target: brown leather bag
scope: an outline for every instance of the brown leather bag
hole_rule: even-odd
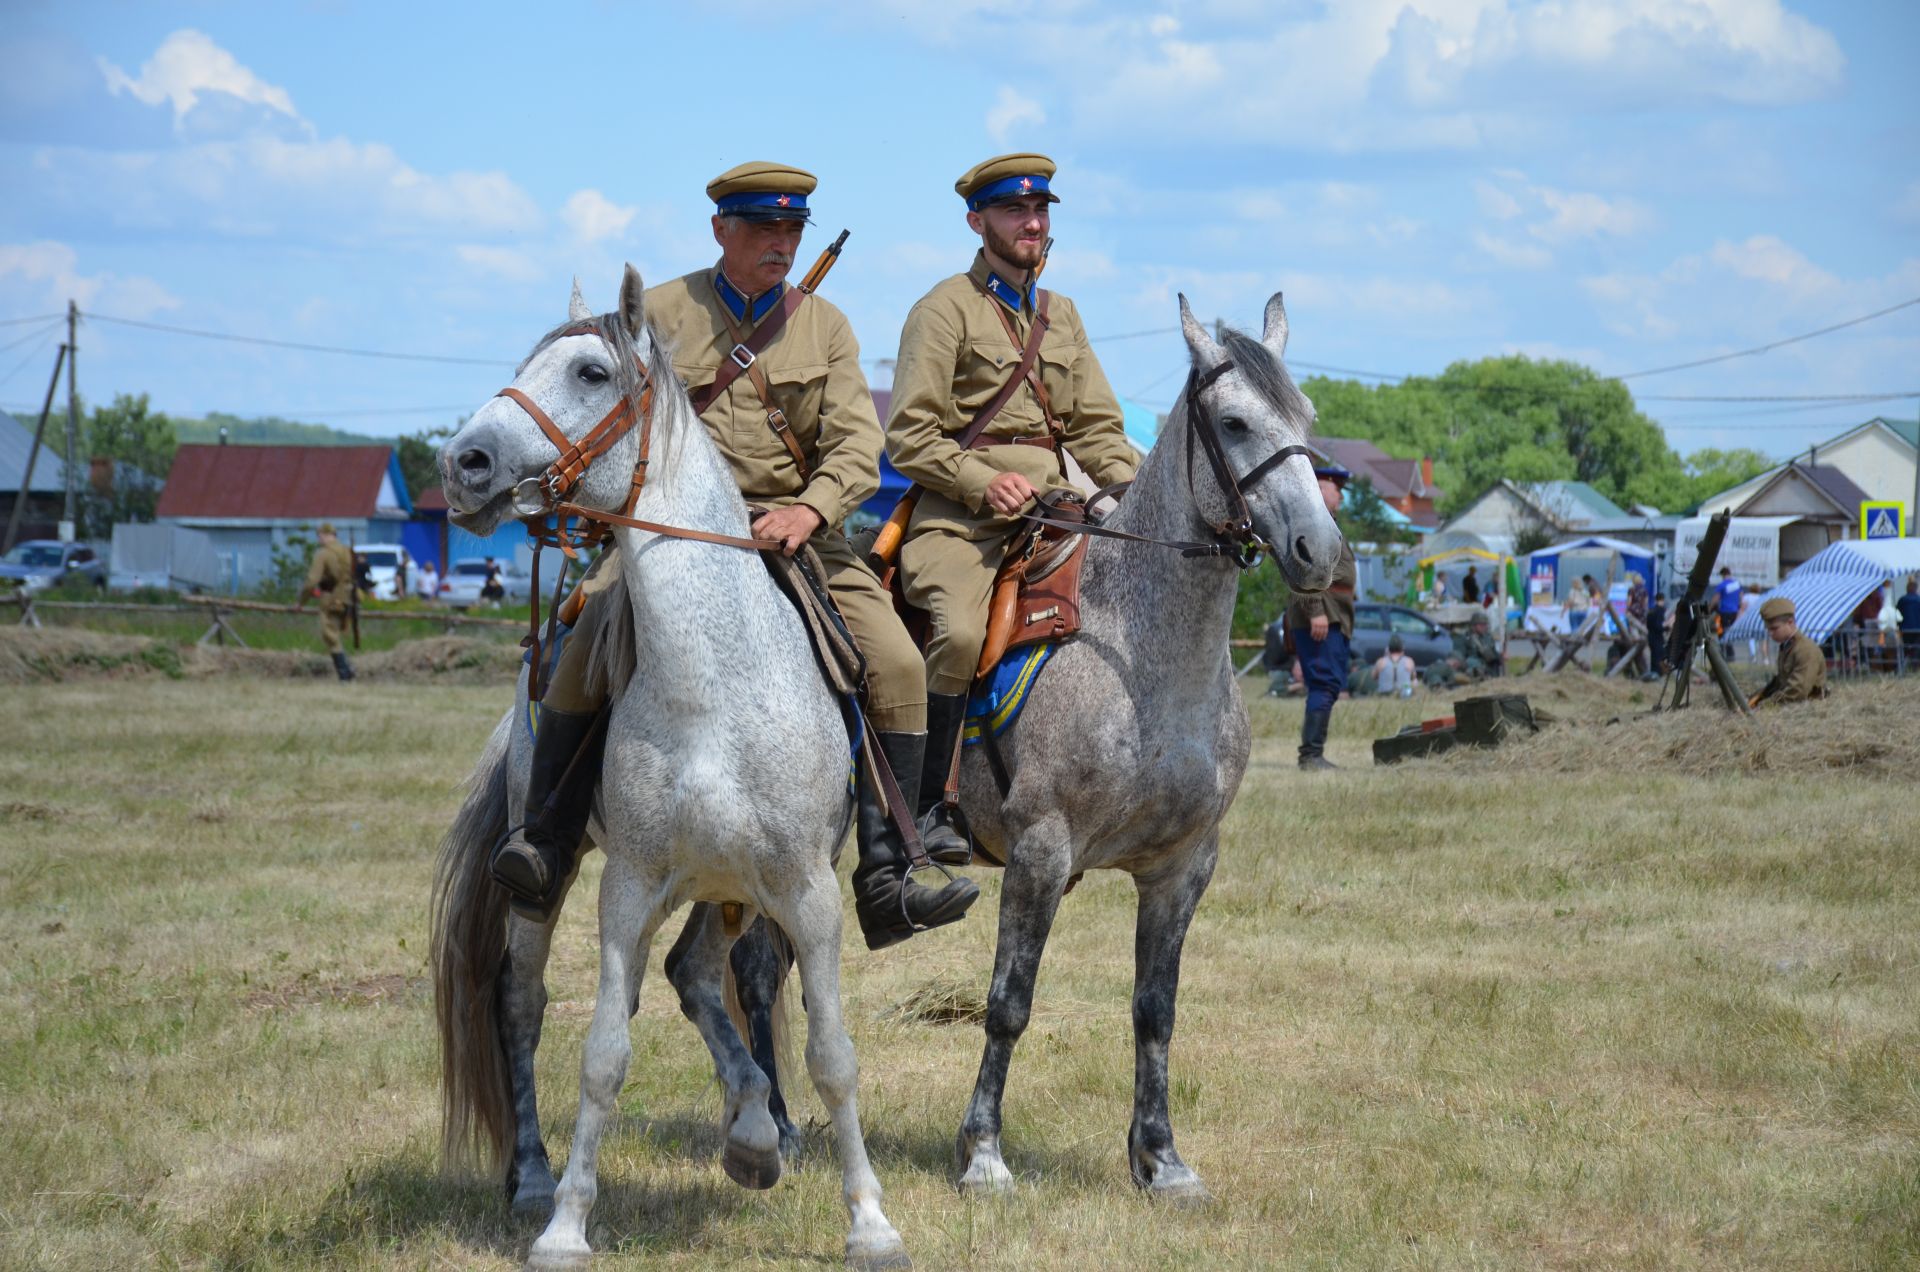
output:
[[[996,577],[989,605],[987,633],[976,670],[976,679],[988,676],[1009,650],[1047,640],[1063,640],[1080,631],[1080,582],[1089,538],[1058,527],[1037,527],[1017,539]],[[1042,513],[1055,520],[1084,522],[1087,506],[1076,496],[1062,492],[1042,500]]]

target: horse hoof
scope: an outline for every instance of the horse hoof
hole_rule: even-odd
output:
[[[550,1247],[543,1249],[538,1241],[529,1253],[525,1267],[528,1272],[560,1272],[588,1267],[591,1261],[591,1251],[586,1247]]]
[[[913,1263],[897,1233],[891,1237],[861,1242],[849,1236],[846,1253],[847,1267],[866,1272],[886,1272],[898,1269],[910,1269]]]
[[[1011,1194],[1015,1187],[1015,1179],[1003,1162],[975,1160],[957,1182],[957,1188],[964,1195],[1004,1196]]]
[[[1215,1199],[1201,1181],[1196,1177],[1188,1181],[1153,1187],[1148,1190],[1149,1196],[1157,1203],[1181,1210],[1199,1210],[1211,1206]]]
[[[782,1158],[778,1147],[758,1150],[729,1141],[722,1155],[722,1167],[729,1178],[743,1187],[756,1190],[770,1189],[777,1183],[783,1172]]]
[[[522,1187],[516,1191],[510,1202],[510,1213],[517,1220],[543,1220],[551,1216],[554,1207],[555,1185],[550,1179],[543,1188],[536,1185]]]

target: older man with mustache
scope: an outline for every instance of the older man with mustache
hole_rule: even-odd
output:
[[[850,326],[842,311],[820,296],[799,297],[786,283],[809,218],[807,198],[817,186],[813,174],[785,165],[757,161],[733,168],[708,183],[719,262],[647,290],[643,309],[748,502],[764,510],[752,522],[752,534],[791,553],[810,545],[824,565],[826,586],[867,663],[867,717],[910,806],[914,804],[926,745],[927,707],[923,663],[884,589],[848,545],[841,528],[846,517],[877,489],[882,436]],[[909,877],[905,843],[888,818],[872,773],[861,772],[856,823],[858,858],[852,877],[857,913],[868,947],[876,950],[961,918],[979,895],[976,884],[955,878],[936,891]],[[558,800],[555,817],[505,844],[495,860],[495,877],[535,916],[549,909],[584,834],[592,782]],[[588,683],[585,642],[568,642],[548,684],[527,807],[539,808],[558,782],[604,700],[604,688]],[[616,576],[602,557],[582,588],[592,597]],[[755,336],[767,323],[781,323],[769,339]]]

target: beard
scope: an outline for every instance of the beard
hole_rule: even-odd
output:
[[[1039,264],[1044,246],[1044,238],[1025,240],[1009,237],[1003,237],[990,222],[983,225],[983,238],[988,249],[1003,260],[1025,269],[1031,269]]]

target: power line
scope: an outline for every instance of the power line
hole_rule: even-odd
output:
[[[86,311],[82,314],[86,319],[179,335],[295,350],[390,360],[495,367],[512,367],[512,363],[501,360],[430,354],[404,353],[305,343],[188,328],[111,316]]]
[[[39,339],[49,332],[54,331],[58,326],[60,319],[56,318],[54,322],[49,324],[45,327],[31,332],[5,345],[0,345],[0,354],[33,340]]]
[[[1696,402],[1763,403],[1793,402],[1839,404],[1920,398],[1920,391],[1897,391],[1881,393],[1826,394],[1794,395],[1646,395],[1635,400],[1644,402]]]
[[[1863,316],[1752,348],[1692,361],[1623,374],[1612,378],[1621,381],[1680,370],[1689,369],[1768,352],[1772,350],[1864,323],[1913,306],[1920,305],[1920,296]]]
[[[58,320],[65,320],[65,311],[56,313],[5,319],[0,319],[0,327],[22,325],[35,322]]]
[[[58,333],[57,325],[37,334],[39,341],[20,361],[0,378],[0,384],[6,384],[25,367],[41,354],[47,341]],[[26,409],[37,411],[38,408],[30,407]]]

